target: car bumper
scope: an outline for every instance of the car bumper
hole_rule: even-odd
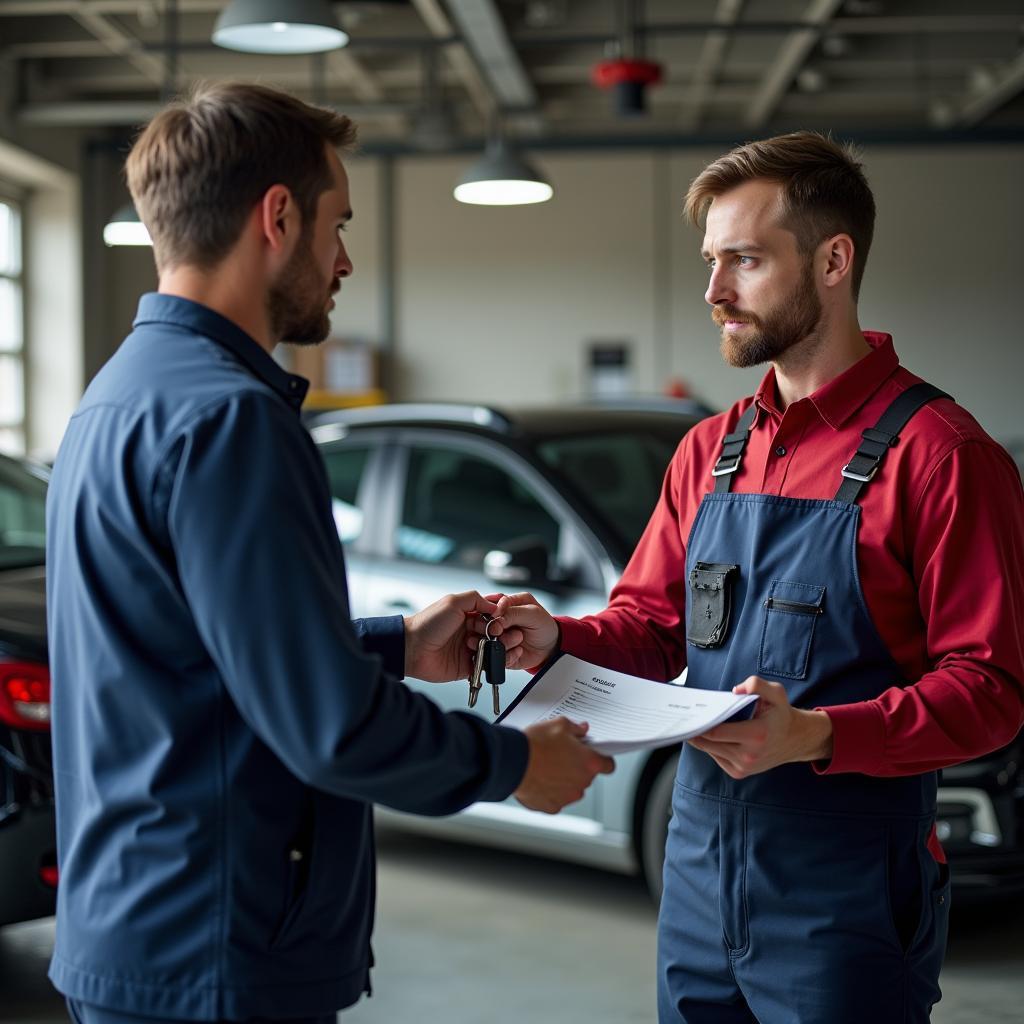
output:
[[[52,807],[23,810],[17,817],[0,824],[0,925],[4,925],[54,915],[56,903],[56,889],[42,880],[41,869],[54,866],[56,852],[54,811]]]
[[[937,832],[948,857],[955,893],[966,898],[983,898],[989,895],[1005,896],[1024,891],[1024,844],[1020,841],[1024,832],[1024,798],[1017,792],[993,793],[981,787],[962,786],[958,787],[942,786],[938,795]]]

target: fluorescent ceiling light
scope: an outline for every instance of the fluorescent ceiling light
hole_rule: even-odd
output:
[[[328,51],[346,46],[349,36],[340,28],[329,0],[232,0],[218,17],[211,39],[216,45],[237,51],[266,54],[304,54]]]
[[[148,230],[141,221],[133,204],[126,204],[118,209],[103,229],[103,239],[107,246],[151,246],[152,242]]]
[[[468,169],[454,190],[454,198],[460,202],[479,205],[521,205],[539,203],[549,200],[553,195],[553,188],[540,173],[514,151],[502,139],[489,144],[483,157]]]

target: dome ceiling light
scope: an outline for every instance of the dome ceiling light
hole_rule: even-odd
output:
[[[329,0],[232,0],[218,17],[212,36],[214,44],[232,50],[251,53],[286,55],[318,53],[340,48],[348,44],[349,36],[341,29]]]
[[[119,208],[104,227],[103,238],[106,245],[110,247],[131,246],[151,246],[152,242],[148,230],[142,222],[133,204],[127,203]]]
[[[532,204],[547,201],[553,196],[553,188],[542,175],[525,160],[501,137],[489,143],[483,156],[465,172],[453,193],[455,200],[466,204],[499,206]]]

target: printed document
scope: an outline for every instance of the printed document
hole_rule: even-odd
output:
[[[675,744],[701,734],[730,719],[737,720],[751,716],[757,696],[714,691],[656,682],[603,668],[570,655],[564,654],[534,678],[497,721],[502,724],[521,729],[538,722],[564,716],[574,721],[587,721],[590,728],[585,741],[603,754],[612,755]]]

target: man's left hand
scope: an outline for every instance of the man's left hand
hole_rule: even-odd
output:
[[[756,694],[759,698],[753,718],[748,721],[724,724],[688,741],[690,745],[708,754],[731,778],[740,779],[766,771],[785,763],[827,760],[832,757],[832,725],[826,712],[801,710],[791,706],[784,686],[753,675],[732,690],[738,694]]]
[[[467,643],[468,623],[481,614],[495,615],[498,605],[474,591],[445,596],[414,615],[405,617],[405,675],[433,682],[442,682],[467,678],[472,671],[473,655]],[[521,641],[520,631],[514,630],[508,639]]]

